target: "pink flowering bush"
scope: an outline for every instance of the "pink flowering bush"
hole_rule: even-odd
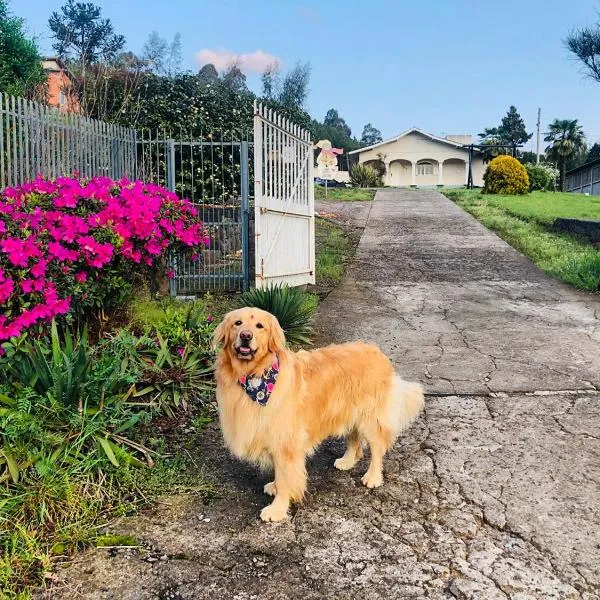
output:
[[[197,252],[199,247],[208,243],[196,210],[188,201],[155,184],[98,177],[90,180],[59,178],[51,181],[40,178],[23,186],[5,189],[0,195],[0,342],[17,337],[32,327],[48,323],[58,315],[83,317],[93,309],[106,308],[118,302],[124,290],[130,289],[134,275],[164,268],[166,253],[171,250]]]

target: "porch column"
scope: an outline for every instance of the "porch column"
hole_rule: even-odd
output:
[[[468,185],[469,179],[469,161],[468,157],[465,161],[465,185]]]
[[[443,184],[443,161],[438,161],[438,186],[442,186]]]
[[[411,186],[416,186],[416,164],[415,162],[411,162],[411,175],[412,177],[411,182]]]
[[[390,168],[390,163],[388,162],[384,162],[385,171],[384,180],[385,178],[384,184],[389,186],[393,185],[392,178],[392,176]]]

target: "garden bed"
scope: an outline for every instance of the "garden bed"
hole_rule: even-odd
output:
[[[163,255],[172,250],[195,253],[200,259],[209,242],[192,206],[161,188],[100,179],[89,181],[38,182],[22,189],[5,191],[0,198],[0,279],[2,316],[0,326],[0,412],[0,589],[5,597],[25,598],[53,583],[56,566],[87,545],[117,546],[138,541],[106,535],[106,525],[119,515],[132,514],[164,494],[192,491],[206,499],[215,495],[215,488],[204,480],[198,454],[203,427],[215,419],[212,332],[223,314],[240,303],[240,297],[206,295],[193,303],[158,296],[146,287],[165,275]],[[310,291],[324,297],[339,282],[359,240],[360,230],[351,225],[318,218],[316,225],[316,285]],[[316,305],[316,295],[301,294],[297,301],[309,315]]]

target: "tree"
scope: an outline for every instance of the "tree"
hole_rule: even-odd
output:
[[[598,143],[594,143],[592,147],[590,149],[586,157],[586,162],[592,161],[595,160],[600,159],[600,144]]]
[[[223,75],[223,84],[232,91],[238,93],[247,92],[248,90],[246,79],[246,75],[241,70],[237,63],[233,63]]]
[[[367,146],[375,144],[381,142],[383,138],[380,131],[374,127],[370,122],[364,126],[361,138],[361,144]]]
[[[502,120],[500,125],[497,131],[500,139],[512,148],[524,144],[531,138],[533,134],[527,133],[524,121],[519,114],[515,106],[510,106],[510,107],[506,115]]]
[[[217,71],[215,67],[212,63],[208,63],[201,68],[198,74],[199,80],[205,85],[214,84],[219,81],[219,76]]]
[[[580,155],[586,151],[586,145],[585,138],[582,127],[578,123],[577,119],[572,120],[566,119],[555,119],[549,126],[548,133],[544,139],[549,144],[546,149],[547,157],[558,164],[560,171],[559,187],[563,192],[568,161],[573,158]]]
[[[67,0],[66,4],[61,7],[60,12],[53,12],[49,19],[49,26],[55,40],[53,46],[61,58],[84,65],[88,65],[102,60],[109,61],[115,58],[125,45],[125,36],[115,34],[113,26],[109,19],[101,19],[101,8],[91,3],[76,2],[72,0]]]
[[[572,31],[566,39],[565,44],[567,48],[582,64],[583,72],[589,77],[600,83],[600,20],[595,26],[586,26]]]
[[[295,67],[288,72],[282,80],[281,72],[278,63],[273,63],[266,68],[261,77],[262,85],[262,97],[267,100],[273,101],[288,109],[304,110],[304,105],[309,92],[308,87],[310,76],[311,67],[309,63],[302,64],[298,63]]]
[[[324,125],[334,127],[343,130],[349,138],[351,135],[351,129],[346,123],[344,119],[340,117],[338,112],[335,108],[331,108],[327,112],[323,122]]]
[[[170,44],[155,31],[153,31],[144,45],[142,53],[142,57],[151,71],[159,75],[172,76],[181,71],[181,35],[177,33]]]
[[[25,36],[23,20],[9,14],[8,7],[6,0],[0,0],[0,92],[21,96],[30,96],[40,84],[46,79],[42,68],[38,51],[34,41]]]
[[[483,146],[482,153],[484,162],[488,162],[497,156],[504,154],[510,151],[505,147],[503,147],[503,141],[500,135],[498,126],[491,128],[485,128],[483,132],[478,134],[479,138],[479,144]]]
[[[278,63],[273,63],[264,70],[261,76],[262,88],[262,97],[268,100],[272,100],[273,101],[278,100],[280,93],[281,81],[280,83],[281,73]]]
[[[288,72],[285,77],[281,86],[281,91],[279,95],[279,102],[284,106],[288,108],[294,108],[303,109],[308,93],[308,86],[311,68],[309,63],[302,64],[298,63],[295,67]]]

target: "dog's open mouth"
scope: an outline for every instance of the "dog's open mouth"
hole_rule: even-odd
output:
[[[253,358],[256,351],[248,346],[242,345],[236,347],[236,350],[238,358],[244,360],[249,360]]]

